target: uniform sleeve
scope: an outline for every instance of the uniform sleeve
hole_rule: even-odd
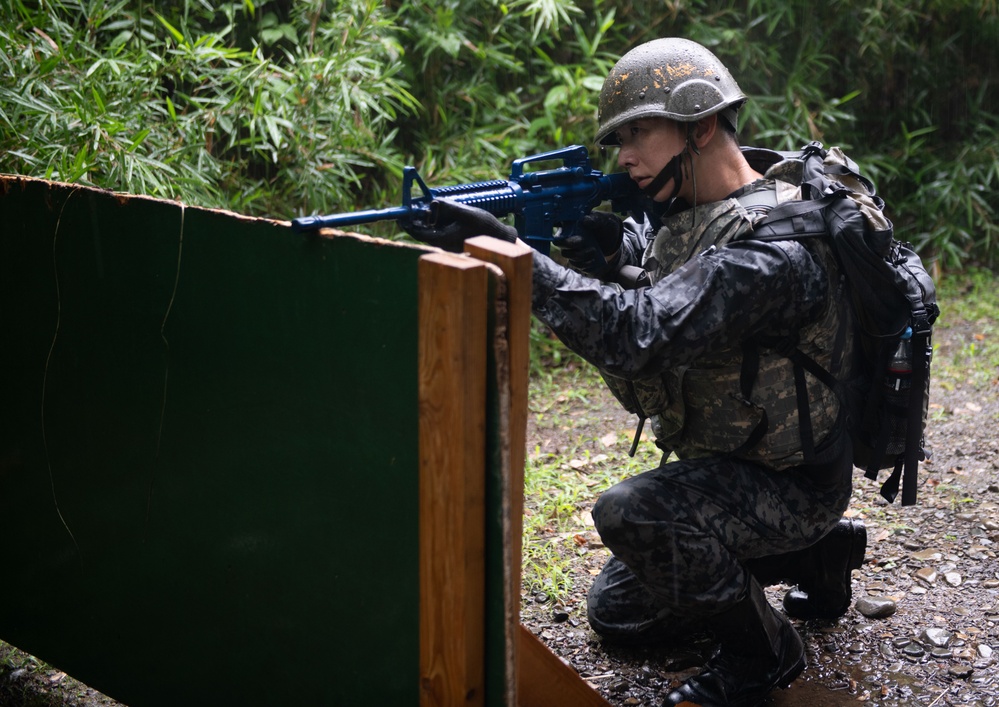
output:
[[[549,326],[566,346],[602,370],[625,379],[645,378],[667,368],[690,363],[707,351],[725,350],[756,334],[779,335],[797,330],[819,317],[829,292],[828,277],[818,257],[799,241],[762,242],[748,240],[716,249],[696,257],[651,287],[626,291],[563,268],[541,254],[534,253],[533,304],[534,314]]]

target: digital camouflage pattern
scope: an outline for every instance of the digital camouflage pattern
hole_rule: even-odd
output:
[[[623,481],[601,495],[592,513],[603,542],[614,554],[595,581],[588,596],[588,619],[596,633],[630,643],[669,639],[698,628],[699,618],[722,612],[740,599],[748,582],[747,561],[792,552],[817,542],[839,519],[850,501],[851,466],[848,447],[835,462],[823,466],[817,474],[777,471],[739,460],[722,458],[676,461]]]
[[[824,243],[802,244],[788,242],[775,244],[790,251],[806,246],[823,270],[834,274],[831,281],[823,274],[822,279],[832,290],[830,297],[825,297],[821,314],[798,330],[787,329],[779,333],[762,331],[756,337],[759,362],[752,394],[747,397],[741,389],[745,339],[706,350],[694,361],[656,370],[653,375],[629,379],[597,365],[613,393],[628,411],[650,419],[658,446],[686,458],[736,453],[741,458],[765,461],[774,468],[789,468],[807,461],[803,449],[798,394],[807,395],[813,439],[820,442],[832,429],[841,412],[837,393],[805,371],[800,392],[795,383],[793,362],[773,347],[789,341],[833,374],[846,373],[853,339],[838,339],[836,335],[849,333],[853,327],[841,326],[841,319],[850,316],[843,295],[844,284],[828,246]],[[652,274],[653,283],[659,283],[696,259],[709,257],[718,249],[751,235],[753,224],[775,204],[796,194],[786,181],[771,178],[795,173],[780,161],[763,179],[749,186],[732,198],[688,209],[665,219],[657,234],[641,250],[641,265]],[[752,281],[748,274],[732,281],[719,297],[737,301],[746,298],[745,285]],[[755,430],[764,424],[767,432],[759,442],[746,449]],[[647,238],[649,229],[629,228],[630,238]],[[771,273],[760,271],[751,273],[757,279],[772,277]],[[637,253],[640,249],[634,246],[624,251]]]
[[[778,165],[766,178],[724,201],[689,210],[666,219],[659,230],[644,222],[628,222],[621,264],[639,264],[652,271],[653,285],[631,291],[579,275],[542,256],[535,255],[534,312],[571,349],[598,368],[628,410],[651,417],[658,444],[681,458],[618,484],[602,496],[593,512],[600,536],[614,554],[590,593],[590,620],[599,633],[634,639],[656,634],[681,620],[715,614],[740,599],[748,583],[745,560],[799,550],[820,539],[840,518],[849,500],[852,466],[835,393],[806,373],[805,386],[817,450],[816,458],[804,466],[793,365],[785,356],[758,343],[759,370],[749,399],[739,389],[746,342],[792,342],[830,371],[850,359],[853,338],[836,336],[849,331],[842,279],[829,249],[818,240],[765,242],[742,239],[769,205],[794,196],[793,165]],[[756,447],[742,450],[765,410],[768,432]]]

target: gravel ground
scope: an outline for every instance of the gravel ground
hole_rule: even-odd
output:
[[[999,539],[999,372],[993,370],[972,379],[938,379],[935,369],[928,441],[934,457],[923,465],[917,506],[887,505],[878,494],[879,485],[864,478],[859,470],[849,515],[864,519],[870,536],[864,565],[853,573],[853,599],[869,604],[887,603],[897,610],[886,618],[868,618],[855,605],[837,622],[795,622],[806,643],[809,667],[789,689],[773,693],[768,705],[818,707],[862,702],[893,707],[907,705],[965,705],[990,706],[999,704],[995,650],[999,650],[999,567],[995,544]],[[659,705],[667,690],[697,670],[711,649],[710,644],[670,645],[625,650],[603,646],[585,622],[585,595],[593,577],[609,554],[591,528],[581,527],[559,546],[576,555],[570,595],[557,605],[543,592],[523,592],[523,622],[614,705]],[[619,413],[611,396],[595,391],[585,399],[570,402],[559,428],[547,427],[543,415],[533,415],[529,434],[535,454],[554,451],[566,435],[591,440],[590,460],[604,443],[621,444],[605,434],[610,428],[626,433],[635,420]],[[993,323],[953,323],[935,333],[936,359],[952,358],[994,330]],[[788,586],[767,589],[771,600],[777,607]],[[585,462],[576,471],[586,474]]]

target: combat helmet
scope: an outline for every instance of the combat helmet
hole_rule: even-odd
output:
[[[619,144],[614,132],[627,123],[638,118],[662,117],[681,122],[693,122],[718,112],[735,128],[737,110],[747,99],[727,69],[713,53],[698,43],[682,38],[661,38],[642,44],[626,53],[617,63],[603,83],[599,103],[597,143],[603,145]]]

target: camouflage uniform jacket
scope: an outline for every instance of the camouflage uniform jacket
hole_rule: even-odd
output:
[[[792,344],[835,375],[845,373],[853,345],[843,281],[828,246],[819,240],[764,242],[750,240],[752,225],[777,203],[800,197],[793,160],[774,164],[763,178],[723,201],[706,204],[666,217],[656,233],[647,223],[628,221],[621,264],[640,264],[651,273],[653,285],[630,291],[577,274],[540,255],[535,257],[533,308],[568,347],[596,366],[627,410],[651,419],[658,446],[685,459],[723,454],[759,461],[777,470],[824,459],[807,457],[803,449],[798,396],[805,395],[813,442],[819,446],[832,430],[840,413],[837,393],[806,372],[796,371],[790,359],[776,349]],[[745,389],[747,356],[758,362],[749,392]]]

